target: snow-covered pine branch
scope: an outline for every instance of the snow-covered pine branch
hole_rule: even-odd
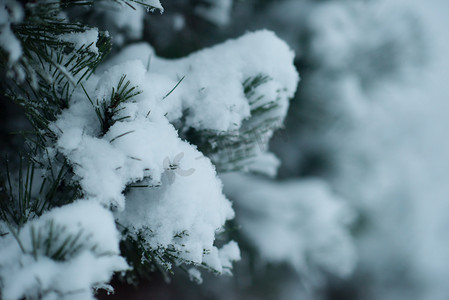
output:
[[[268,31],[255,32],[178,60],[167,60],[157,57],[149,44],[138,44],[124,49],[103,64],[105,56],[109,51],[113,37],[97,28],[72,21],[66,14],[66,9],[91,9],[92,1],[32,2],[21,4],[12,0],[0,4],[0,13],[8,17],[8,21],[2,23],[2,68],[6,95],[24,109],[32,128],[25,136],[24,152],[29,153],[5,171],[0,182],[1,217],[0,280],[2,296],[7,299],[35,298],[91,299],[95,288],[105,288],[114,272],[135,270],[127,276],[144,275],[157,268],[164,273],[172,273],[175,267],[186,269],[191,277],[201,281],[197,268],[203,268],[218,274],[231,274],[232,262],[240,259],[239,247],[233,240],[219,247],[215,242],[216,236],[225,229],[225,222],[235,217],[231,203],[222,192],[222,184],[215,169],[251,169],[265,154],[266,145],[274,130],[280,126],[299,79],[293,64],[293,53],[285,43]],[[137,4],[163,11],[159,1],[127,1],[122,8],[131,9]],[[20,45],[19,52],[9,51],[8,41]],[[225,140],[225,151],[217,150],[216,144]],[[24,15],[19,17],[10,7],[14,7]],[[265,172],[274,173],[275,167]]]
[[[112,207],[119,222],[134,239],[142,239],[144,247],[149,251],[159,251],[161,259],[168,250],[174,252],[179,260],[199,265],[204,263],[221,273],[223,264],[229,264],[219,259],[219,253],[213,244],[215,234],[234,214],[229,202],[222,193],[221,184],[215,174],[215,169],[210,160],[194,146],[181,139],[172,123],[177,124],[185,130],[196,128],[200,137],[202,129],[216,132],[216,139],[232,131],[236,140],[241,138],[244,145],[248,136],[239,137],[239,130],[248,118],[279,124],[285,115],[289,97],[293,95],[299,78],[292,64],[293,54],[285,44],[270,32],[257,32],[213,48],[207,49],[183,59],[171,61],[157,58],[151,48],[144,43],[125,49],[97,71],[101,74],[93,77],[75,93],[71,105],[52,126],[59,137],[55,149],[65,155],[72,165],[86,196],[105,205]],[[128,74],[127,79],[141,92],[130,100],[119,104],[115,123],[104,133],[91,103],[103,103],[115,97],[111,94],[116,84],[121,81],[123,74]],[[267,102],[277,101],[277,105],[268,110],[272,114],[251,116],[251,104],[247,96],[249,92],[244,80],[256,78],[259,74],[270,74],[272,85],[266,85]],[[263,153],[256,139],[262,135],[253,137],[251,148]],[[182,159],[168,167],[163,161],[174,161],[182,153]],[[276,61],[268,59],[273,50],[279,55]],[[94,99],[87,100],[87,95],[96,95]],[[238,258],[238,252],[234,252],[232,259]],[[270,90],[274,98],[268,98]],[[184,176],[185,170],[193,170]],[[232,168],[231,162],[226,163]]]

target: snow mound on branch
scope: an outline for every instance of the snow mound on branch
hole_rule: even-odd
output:
[[[173,127],[157,127],[150,124],[142,124],[139,130],[116,143],[124,148],[128,148],[143,137],[157,145],[147,144],[140,148],[134,148],[136,157],[144,157],[139,154],[154,153],[152,160],[160,156],[159,165],[154,167],[160,169],[157,187],[133,187],[126,195],[126,206],[124,211],[116,214],[121,224],[138,231],[146,230],[145,238],[152,249],[163,248],[173,245],[178,250],[183,252],[183,258],[198,263],[202,263],[203,249],[212,249],[216,231],[223,226],[226,220],[233,218],[234,214],[230,203],[221,192],[221,184],[209,159],[204,156],[187,143],[179,140]],[[166,133],[161,137],[161,132],[164,128]],[[150,180],[142,182],[151,185]],[[176,236],[186,233],[182,238]],[[164,143],[158,142],[164,139]]]
[[[58,39],[63,42],[67,42],[73,45],[75,49],[79,49],[83,47],[88,47],[87,49],[94,54],[98,54],[98,49],[96,45],[98,38],[98,28],[93,28],[82,32],[75,32],[63,34],[58,36]]]
[[[120,223],[135,233],[147,231],[145,237],[149,247],[155,249],[172,245],[183,252],[183,258],[201,265],[204,249],[214,249],[213,245],[215,233],[226,221],[234,216],[230,203],[221,192],[221,183],[216,176],[214,168],[210,161],[192,146],[179,138],[175,129],[163,115],[159,115],[156,109],[147,116],[147,110],[139,110],[138,103],[126,103],[120,112],[129,116],[125,121],[117,121],[102,138],[96,137],[95,131],[85,129],[95,119],[90,102],[86,101],[73,104],[54,125],[62,133],[58,142],[58,150],[65,154],[73,165],[82,187],[89,199],[111,206],[119,210],[116,215]],[[113,68],[103,76],[116,79],[111,82],[118,82],[123,71],[132,75],[131,69],[135,69],[136,65],[131,63],[128,69]],[[184,231],[187,235],[181,239],[174,237]],[[101,96],[104,90],[98,87],[97,92]],[[126,205],[124,191],[127,186]]]
[[[275,113],[282,119],[285,115],[288,105],[288,98],[293,96],[298,80],[298,75],[293,65],[293,52],[271,32],[263,31],[248,34],[241,38],[201,51],[179,60],[166,60],[155,57],[151,47],[141,44],[127,48],[105,65],[80,88],[75,91],[70,106],[51,127],[58,136],[57,148],[70,162],[87,198],[114,208],[118,222],[129,229],[131,235],[143,237],[149,249],[169,249],[177,252],[182,260],[199,265],[205,263],[219,272],[226,273],[231,261],[239,257],[238,247],[232,243],[227,246],[226,255],[214,246],[215,235],[234,214],[230,203],[222,193],[222,185],[209,158],[205,157],[196,147],[182,140],[172,124],[185,118],[187,126],[204,130],[221,130],[238,129],[246,118],[250,118],[250,103],[245,95],[243,81],[263,73],[269,75],[272,81],[261,89],[266,95],[280,89],[279,104]],[[117,113],[107,132],[101,127],[94,108],[98,109],[116,96],[117,88],[123,74],[127,75],[125,80],[142,93],[116,107]]]
[[[141,4],[148,5],[154,8],[159,10],[161,13],[165,10],[164,9],[161,4],[159,0],[143,0],[139,1]]]
[[[319,270],[324,270],[342,277],[349,275],[355,266],[356,254],[347,226],[353,218],[353,213],[345,206],[344,202],[333,195],[324,181],[315,179],[284,181],[279,182],[254,176],[230,173],[222,176],[226,194],[235,201],[235,205],[239,208],[240,215],[238,219],[242,232],[256,248],[263,260],[274,263],[288,263],[306,278],[320,281]]]
[[[201,138],[195,141],[200,150],[205,151],[219,171],[242,169],[253,170],[271,175],[275,174],[278,165],[267,153],[268,143],[275,130],[281,127],[289,105],[289,99],[293,97],[299,80],[299,76],[293,64],[294,52],[271,31],[262,30],[192,54],[185,58],[172,60],[158,58],[151,47],[144,43],[129,46],[98,70],[103,71],[112,66],[122,65],[132,59],[137,59],[147,68],[147,74],[142,87],[144,99],[141,103],[144,111],[162,110],[162,114],[184,134],[193,132]],[[258,167],[258,162],[269,158],[270,164],[264,168]]]
[[[140,60],[144,66],[149,67],[147,86],[152,88],[149,100],[158,101],[158,105],[163,107],[168,119],[173,122],[177,121],[184,113],[186,118],[186,126],[201,130],[209,130],[226,131],[238,129],[244,120],[250,117],[250,104],[245,96],[243,84],[245,80],[262,74],[268,76],[272,79],[270,88],[264,91],[272,93],[277,89],[281,90],[282,96],[280,100],[280,106],[284,108],[279,114],[279,118],[284,118],[288,107],[288,101],[294,95],[299,80],[299,76],[293,64],[294,53],[288,46],[272,32],[265,30],[261,30],[207,49],[201,50],[181,59],[168,60],[156,57],[152,48],[146,44],[138,44],[129,46],[111,60],[106,66],[116,65],[134,59]],[[184,77],[184,79],[169,96],[164,102],[160,100]],[[106,70],[104,65],[101,70]]]
[[[2,299],[21,299],[28,296],[42,295],[42,299],[93,299],[93,289],[106,284],[115,272],[127,270],[128,266],[124,258],[119,256],[119,236],[111,213],[96,203],[85,201],[79,201],[60,208],[56,208],[45,214],[38,219],[28,222],[18,233],[19,244],[9,232],[7,237],[0,240],[0,276],[2,284]]]

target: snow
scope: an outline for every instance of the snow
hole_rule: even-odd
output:
[[[163,110],[164,115],[183,132],[193,129],[205,133],[212,132],[229,138],[219,141],[207,140],[211,147],[217,149],[217,153],[211,154],[212,161],[220,167],[226,166],[258,171],[273,175],[278,165],[275,159],[265,156],[267,145],[275,129],[281,127],[288,108],[290,98],[294,95],[299,79],[298,73],[293,65],[294,54],[286,44],[271,32],[263,30],[258,32],[248,33],[242,37],[192,54],[185,58],[170,60],[157,57],[150,46],[142,43],[126,47],[98,71],[105,71],[108,66],[120,65],[131,58],[139,60],[148,69],[144,85],[140,86],[146,99],[143,111]],[[239,149],[247,154],[247,159],[243,160],[238,167],[231,163],[239,150],[234,144],[236,140],[241,140],[247,149]],[[252,90],[251,95],[245,94],[245,83],[259,76],[268,76],[266,81]],[[262,116],[255,116],[250,112],[274,103],[276,106]],[[263,169],[257,164],[263,160],[267,163]],[[267,125],[266,120],[276,120]],[[177,87],[165,98],[175,86]],[[141,88],[146,85],[149,89]],[[179,128],[181,118],[182,122]]]
[[[317,179],[298,179],[286,181],[276,181],[252,175],[244,175],[236,173],[229,173],[220,176],[224,183],[224,192],[233,200],[240,213],[237,218],[237,222],[241,225],[241,231],[252,244],[265,263],[287,263],[295,268],[297,272],[303,275],[303,280],[320,280],[320,271],[324,270],[338,276],[344,277],[349,275],[355,266],[357,256],[350,234],[348,226],[354,218],[354,214],[342,200],[332,193],[324,181]]]
[[[344,6],[337,2],[318,7],[310,16],[308,25],[314,37],[310,45],[311,59],[331,70],[337,72],[346,69],[360,74],[360,79],[377,72],[391,70],[405,65],[412,61],[416,63],[422,60],[422,49],[406,46],[417,42],[420,37],[420,23],[410,11],[400,8],[401,4],[395,3],[388,4],[385,0],[377,3],[365,4],[358,1]],[[376,12],[371,14],[361,13],[367,9]],[[371,80],[377,80],[377,78],[365,78]],[[383,55],[381,60],[378,55]]]
[[[229,24],[231,11],[232,10],[233,0],[215,0],[211,1],[206,1],[206,3],[202,5],[195,7],[195,14],[219,26],[224,26]]]
[[[302,176],[311,157],[322,158],[322,165],[312,170],[330,184],[337,193],[362,214],[354,238],[360,258],[356,272],[348,284],[366,299],[443,299],[447,298],[448,240],[443,232],[448,223],[447,210],[448,189],[447,142],[445,138],[449,124],[445,115],[448,105],[447,97],[448,59],[447,19],[445,15],[449,8],[447,1],[417,1],[329,1],[311,5],[305,10],[299,1],[287,1],[288,5],[278,10],[297,12],[301,7],[309,19],[300,20],[292,14],[289,25],[292,45],[303,50],[304,60],[316,66],[303,81],[301,97],[302,104],[293,110],[289,132],[291,143],[279,145],[276,152],[284,162],[282,169],[283,176]],[[311,40],[306,46],[295,28],[306,26]],[[362,276],[369,279],[362,284],[358,279]],[[285,22],[285,15],[278,15]]]
[[[301,100],[308,102],[298,116],[306,118],[320,117],[318,129],[304,129],[308,121],[300,124],[291,146],[284,149],[284,170],[305,170],[311,154],[324,151],[332,166],[315,177],[276,181],[251,175],[223,174],[225,194],[214,165],[227,155],[226,151],[208,157],[180,137],[189,129],[237,138],[249,126],[262,125],[252,112],[276,99],[278,107],[265,116],[278,118],[280,128],[299,79],[293,64],[294,55],[290,48],[270,31],[259,31],[177,60],[167,60],[157,56],[151,46],[141,43],[124,48],[83,84],[95,104],[90,103],[81,88],[75,90],[69,106],[50,127],[57,135],[56,145],[47,149],[53,158],[59,153],[66,157],[82,188],[84,200],[51,211],[25,225],[18,234],[25,253],[10,233],[0,239],[0,271],[2,298],[16,299],[39,294],[44,299],[93,299],[92,290],[108,282],[113,273],[128,269],[118,252],[119,237],[114,220],[128,228],[131,235],[143,234],[147,248],[156,249],[175,249],[183,260],[193,264],[188,274],[200,283],[201,275],[197,267],[204,264],[223,274],[229,274],[233,262],[240,259],[238,244],[232,241],[219,248],[215,241],[225,222],[235,216],[230,198],[241,212],[237,217],[243,232],[265,263],[288,263],[306,279],[320,275],[322,270],[345,278],[354,268],[356,257],[348,226],[353,216],[345,201],[362,212],[361,220],[366,222],[355,236],[360,256],[360,269],[370,277],[370,282],[361,286],[368,299],[409,299],[408,295],[424,299],[445,299],[448,293],[446,280],[449,243],[445,234],[448,222],[447,211],[448,145],[444,137],[449,129],[447,118],[448,45],[445,16],[449,4],[436,0],[423,4],[418,1],[366,1],[277,1],[271,7],[289,30],[289,40],[311,67]],[[142,38],[144,9],[137,4],[133,10],[116,2],[117,11],[104,11],[106,25],[115,24],[114,41],[117,45]],[[47,232],[51,222],[66,229],[60,236],[82,234],[83,246],[61,261],[52,260],[41,243],[35,252],[32,232]],[[23,11],[18,1],[0,1],[0,48],[8,54],[10,65],[17,63],[23,53],[10,25],[22,22]],[[142,93],[120,106],[113,125],[103,134],[94,110],[110,100],[111,94],[123,74]],[[274,131],[270,129],[256,136],[252,160],[245,163],[245,170],[275,176],[281,160],[266,150]],[[198,5],[194,13],[220,26],[228,25],[232,6],[232,0],[209,1],[210,7]],[[97,28],[86,32],[66,34],[57,38],[77,47],[93,43],[89,50],[96,54]],[[265,74],[271,79],[256,88],[252,97],[244,93],[244,81]],[[188,25],[182,15],[175,15],[173,25],[178,31]],[[146,4],[164,10],[158,0],[146,0]],[[418,16],[404,12],[410,5]],[[307,104],[319,109],[315,116]],[[0,224],[1,232],[9,232],[5,224]],[[430,27],[422,34],[421,22]],[[250,103],[263,94],[261,102]],[[226,143],[217,143],[217,148],[226,147]],[[392,278],[400,284],[391,287]],[[415,67],[427,62],[425,69]]]
[[[96,1],[93,6],[96,17],[96,21],[100,27],[106,27],[111,34],[114,44],[120,46],[129,40],[138,40],[142,39],[144,28],[144,19],[148,10],[145,5],[149,5],[153,7],[150,11],[158,10],[162,14],[164,10],[161,4],[158,0],[146,0],[142,1],[117,1]]]
[[[222,268],[223,268],[223,272],[228,274],[231,275],[232,263],[241,259],[240,252],[238,245],[235,241],[232,241],[222,247],[219,251],[219,256]]]
[[[223,225],[226,220],[232,218],[234,214],[230,204],[221,191],[221,183],[216,177],[214,169],[209,160],[187,143],[180,141],[174,134],[175,132],[173,128],[171,135],[175,136],[167,147],[155,152],[149,144],[146,148],[152,150],[154,154],[159,153],[173,160],[178,152],[185,155],[177,167],[181,170],[195,169],[193,173],[188,176],[179,176],[175,169],[174,180],[170,181],[167,174],[172,170],[161,170],[158,179],[160,187],[152,188],[133,188],[127,193],[126,208],[123,212],[117,213],[117,217],[120,223],[137,231],[147,231],[146,235],[149,246],[155,249],[161,246],[165,248],[172,244],[178,249],[182,249],[184,258],[199,264],[202,262],[203,250],[213,248],[215,232]],[[147,139],[161,147],[161,129],[153,128],[154,138]],[[187,236],[180,238],[175,237],[178,233],[187,232]],[[143,128],[142,133],[152,129],[151,125]],[[132,146],[132,143],[123,139],[121,143]],[[166,130],[165,138],[170,136]],[[138,134],[134,140],[139,140]],[[139,149],[144,153],[146,149]],[[163,161],[162,156],[159,162]],[[130,140],[133,135],[129,135]]]
[[[270,86],[270,93],[275,92],[277,87],[283,89],[280,104],[284,109],[279,113],[280,118],[285,117],[288,101],[294,94],[299,80],[299,76],[293,64],[294,54],[285,43],[270,31],[263,30],[257,32],[249,33],[238,39],[228,41],[222,44],[196,52],[185,58],[173,60],[168,60],[155,57],[154,52],[150,46],[143,44],[132,45],[126,48],[109,62],[110,65],[117,65],[132,58],[141,60],[146,67],[151,56],[151,61],[149,73],[152,81],[146,84],[158,89],[158,85],[163,84],[168,89],[153,92],[152,98],[160,99],[173,88],[181,78],[185,76],[183,81],[166,100],[161,101],[160,105],[167,111],[169,120],[173,122],[180,118],[184,109],[189,108],[186,117],[186,126],[200,130],[205,129],[221,131],[226,131],[238,129],[244,120],[250,117],[250,106],[243,92],[243,82],[247,79],[261,74],[268,75],[272,78],[271,84],[278,87]]]
[[[199,284],[201,284],[203,281],[201,274],[201,273],[198,269],[194,268],[190,268],[188,271],[189,276],[192,281],[196,281]]]
[[[73,45],[76,50],[80,49],[83,47],[88,47],[87,50],[95,54],[98,54],[98,49],[96,45],[98,37],[98,28],[93,28],[87,30],[83,32],[77,32],[69,33],[58,35],[58,40],[63,42],[67,42]]]
[[[145,9],[140,5],[133,5],[134,9],[131,8],[121,2],[108,2],[102,3],[100,2],[95,6],[100,14],[99,19],[107,25],[108,30],[111,34],[114,43],[119,46],[125,42],[125,37],[129,39],[138,39],[142,38],[143,32],[143,22],[145,14]]]
[[[16,241],[10,232],[6,238],[1,238],[0,275],[2,283],[2,299],[21,299],[28,296],[42,295],[42,299],[93,299],[93,289],[110,280],[114,272],[128,270],[127,262],[119,255],[119,235],[116,229],[112,213],[92,201],[80,200],[74,203],[54,209],[38,218],[27,223],[22,227],[18,234],[21,246]],[[64,244],[66,239],[70,242],[63,248],[69,252],[60,259],[52,258]],[[50,245],[48,239],[51,229],[53,234]],[[79,239],[73,239],[79,234]]]
[[[11,66],[18,61],[22,55],[22,48],[20,43],[13,33],[11,29],[11,24],[18,23],[22,21],[23,17],[23,10],[21,6],[18,2],[14,1],[2,1],[0,4],[0,46],[9,56],[8,62]]]
[[[114,123],[103,136],[93,106],[80,88],[76,89],[69,108],[50,126],[58,136],[56,149],[67,157],[87,198],[112,208],[119,223],[129,229],[131,235],[143,236],[147,247],[151,249],[163,249],[171,247],[180,253],[181,258],[197,265],[205,263],[219,272],[228,273],[232,261],[239,259],[238,247],[234,242],[219,250],[214,244],[215,235],[234,214],[231,204],[222,193],[222,185],[210,160],[190,144],[182,140],[172,123],[185,116],[187,126],[200,130],[218,130],[225,131],[239,128],[244,120],[250,117],[250,104],[243,91],[243,80],[262,74],[268,74],[272,80],[259,91],[269,94],[281,89],[279,109],[275,112],[282,120],[288,106],[288,98],[293,96],[298,80],[298,75],[292,64],[293,52],[271,32],[262,31],[248,34],[241,38],[193,54],[183,59],[169,60],[158,58],[147,44],[138,44],[127,48],[97,70],[84,87],[97,108],[108,102],[122,75],[126,74],[126,80],[142,92],[130,101],[120,104]],[[273,165],[277,166],[275,158],[268,156]],[[179,83],[177,87],[169,93]]]
[[[293,65],[294,52],[271,31],[259,31],[192,54],[182,59],[170,60],[157,57],[150,45],[138,44],[125,48],[80,85],[75,86],[67,107],[49,127],[56,137],[53,145],[49,142],[46,148],[49,160],[55,163],[58,156],[65,157],[75,176],[70,179],[80,185],[83,197],[71,204],[52,209],[41,216],[31,220],[18,230],[18,242],[14,240],[12,232],[0,240],[0,275],[3,299],[17,299],[40,294],[43,299],[93,299],[93,289],[106,286],[113,273],[128,270],[128,265],[119,253],[119,241],[128,237],[117,233],[116,222],[127,229],[126,233],[132,237],[142,237],[145,247],[151,250],[163,251],[169,249],[176,252],[179,257],[175,264],[183,262],[194,265],[189,274],[200,282],[201,277],[196,268],[205,267],[222,274],[231,274],[232,263],[240,259],[240,251],[236,242],[232,241],[222,246],[216,244],[216,235],[221,233],[226,222],[235,216],[232,204],[223,193],[223,186],[212,160],[180,136],[189,129],[220,134],[232,133],[236,136],[250,123],[263,122],[251,114],[253,110],[275,101],[278,105],[266,116],[282,120],[286,114],[289,99],[294,95],[299,77]],[[20,45],[10,30],[11,23],[20,21],[22,17],[2,4],[0,8],[0,46],[10,54],[10,62],[16,62],[21,56]],[[101,123],[95,112],[111,105],[110,101],[116,97],[117,85],[124,75],[126,81],[140,93],[124,103],[119,104],[106,129]],[[72,44],[76,50],[90,44],[88,51],[97,55],[98,28],[93,28],[86,31],[63,34],[56,37],[58,41]],[[128,14],[120,11],[111,14],[118,29],[135,31],[135,39],[142,35],[142,11],[140,7],[136,12]],[[258,159],[254,163],[267,162],[267,168],[258,168],[273,175],[279,163],[272,154],[265,155],[267,142],[274,129],[268,129],[258,141]],[[245,81],[263,75],[270,79],[253,90],[251,96],[245,95]],[[224,23],[233,1],[221,1],[219,10],[227,12],[217,21]],[[73,63],[66,68],[62,67],[64,59],[57,67],[73,84],[79,79],[68,72]],[[148,0],[142,2],[163,11],[159,0]],[[262,95],[267,96],[255,105],[251,101]],[[217,16],[218,11],[209,11],[209,16]],[[59,253],[59,247],[67,252]]]
[[[153,7],[157,9],[162,13],[163,13],[164,9],[161,4],[159,0],[141,0],[140,3],[148,5]]]

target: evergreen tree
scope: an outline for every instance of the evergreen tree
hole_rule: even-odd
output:
[[[125,46],[130,41],[140,39],[140,34],[128,34],[139,27],[144,13],[164,10],[158,0],[136,1],[39,0],[35,1],[0,1],[0,58],[2,89],[2,106],[17,112],[6,123],[15,127],[14,144],[9,131],[1,132],[5,158],[0,179],[0,285],[2,299],[92,299],[97,289],[113,290],[108,284],[113,273],[128,282],[136,282],[158,270],[167,278],[177,269],[184,270],[192,279],[201,282],[200,268],[218,274],[231,274],[232,262],[240,259],[238,244],[233,241],[216,241],[216,236],[226,234],[226,222],[234,217],[233,207],[222,191],[222,184],[215,172],[239,170],[273,174],[276,164],[265,148],[274,130],[281,126],[298,81],[298,75],[293,65],[293,53],[284,42],[268,31],[250,33],[238,39],[174,60],[161,59],[147,43]],[[204,2],[197,4],[196,14],[206,19],[220,11]],[[231,1],[222,1],[220,7],[229,10]],[[226,12],[219,23],[226,23]]]
[[[446,12],[449,8],[443,1],[395,0],[330,0],[160,0],[0,0],[0,299],[51,299],[136,298],[139,293],[146,299],[159,298],[161,291],[168,299],[369,299],[445,299],[449,293],[447,225],[448,171],[447,72],[449,68]],[[127,285],[139,285],[140,290],[127,289]]]

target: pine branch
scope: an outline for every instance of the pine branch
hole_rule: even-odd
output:
[[[31,236],[32,245],[31,249],[26,249],[25,251],[30,253],[37,260],[39,256],[45,256],[56,261],[66,261],[75,256],[83,249],[87,247],[98,256],[106,255],[106,253],[101,253],[96,251],[96,245],[89,245],[90,235],[85,233],[81,227],[76,234],[68,233],[65,226],[55,223],[53,219],[47,222],[42,226],[31,226],[30,234]]]
[[[45,177],[37,177],[39,162],[29,157],[20,157],[17,176],[11,173],[9,161],[5,159],[5,171],[0,173],[0,219],[8,224],[18,228],[22,227],[25,223],[41,215],[52,208],[60,206],[72,202],[82,196],[78,185],[71,183],[71,172],[70,168],[66,162],[56,164],[49,159],[48,160],[49,175]]]
[[[36,133],[36,142],[45,147],[45,141],[55,139],[56,135],[50,129],[48,125],[55,120],[62,110],[68,107],[68,104],[73,92],[77,85],[88,78],[110,50],[111,42],[108,35],[100,32],[98,39],[95,43],[75,47],[73,44],[60,38],[65,34],[81,34],[92,28],[82,24],[70,22],[60,17],[63,8],[91,5],[92,1],[50,1],[26,2],[25,7],[26,17],[22,23],[12,25],[13,32],[20,43],[24,54],[15,65],[9,66],[6,55],[0,55],[0,68],[4,71],[2,80],[3,94],[25,109],[25,113]]]
[[[124,108],[119,106],[136,96],[143,92],[138,90],[136,86],[130,86],[131,83],[128,79],[125,83],[126,75],[122,75],[118,83],[116,88],[112,88],[112,91],[109,99],[102,99],[101,102],[98,98],[95,103],[91,98],[86,90],[82,84],[81,86],[86,96],[94,108],[101,127],[101,132],[100,136],[105,135],[114,124],[115,122],[124,120],[130,117],[128,116],[124,116],[117,118],[118,113]],[[115,139],[119,137],[113,138]]]
[[[147,228],[136,233],[132,233],[126,228],[119,224],[118,227],[122,229],[122,235],[126,237],[120,244],[121,252],[126,258],[128,262],[133,268],[125,274],[122,280],[126,279],[129,283],[137,284],[142,279],[147,279],[151,278],[153,272],[157,271],[162,274],[166,282],[169,282],[171,277],[175,274],[175,269],[179,269],[188,274],[188,270],[184,267],[188,265],[201,268],[218,275],[222,273],[205,263],[199,264],[187,259],[182,258],[182,254],[180,250],[175,249],[171,244],[167,247],[159,247],[155,248],[150,246],[146,241],[144,235],[152,232],[152,230]],[[182,239],[183,237],[188,236],[188,232],[184,231],[174,235],[174,239]],[[204,249],[204,254],[207,254],[208,250]]]
[[[164,11],[157,7],[155,7],[142,1],[134,0],[115,0],[115,1],[123,3],[131,7],[134,7],[130,4],[133,3],[135,3],[142,6],[148,10],[146,11],[150,11],[153,12],[156,10],[160,10],[161,13]]]
[[[200,150],[212,160],[218,171],[222,172],[244,170],[250,159],[254,157],[260,152],[264,152],[268,141],[267,136],[280,127],[282,123],[282,118],[275,113],[279,106],[280,97],[279,92],[275,99],[265,99],[265,95],[257,92],[258,88],[272,80],[270,77],[264,74],[260,74],[256,76],[248,78],[242,83],[242,88],[250,106],[251,117],[243,121],[239,130],[227,132],[208,130],[199,131],[192,129],[187,130],[186,138],[192,143],[197,145]]]

